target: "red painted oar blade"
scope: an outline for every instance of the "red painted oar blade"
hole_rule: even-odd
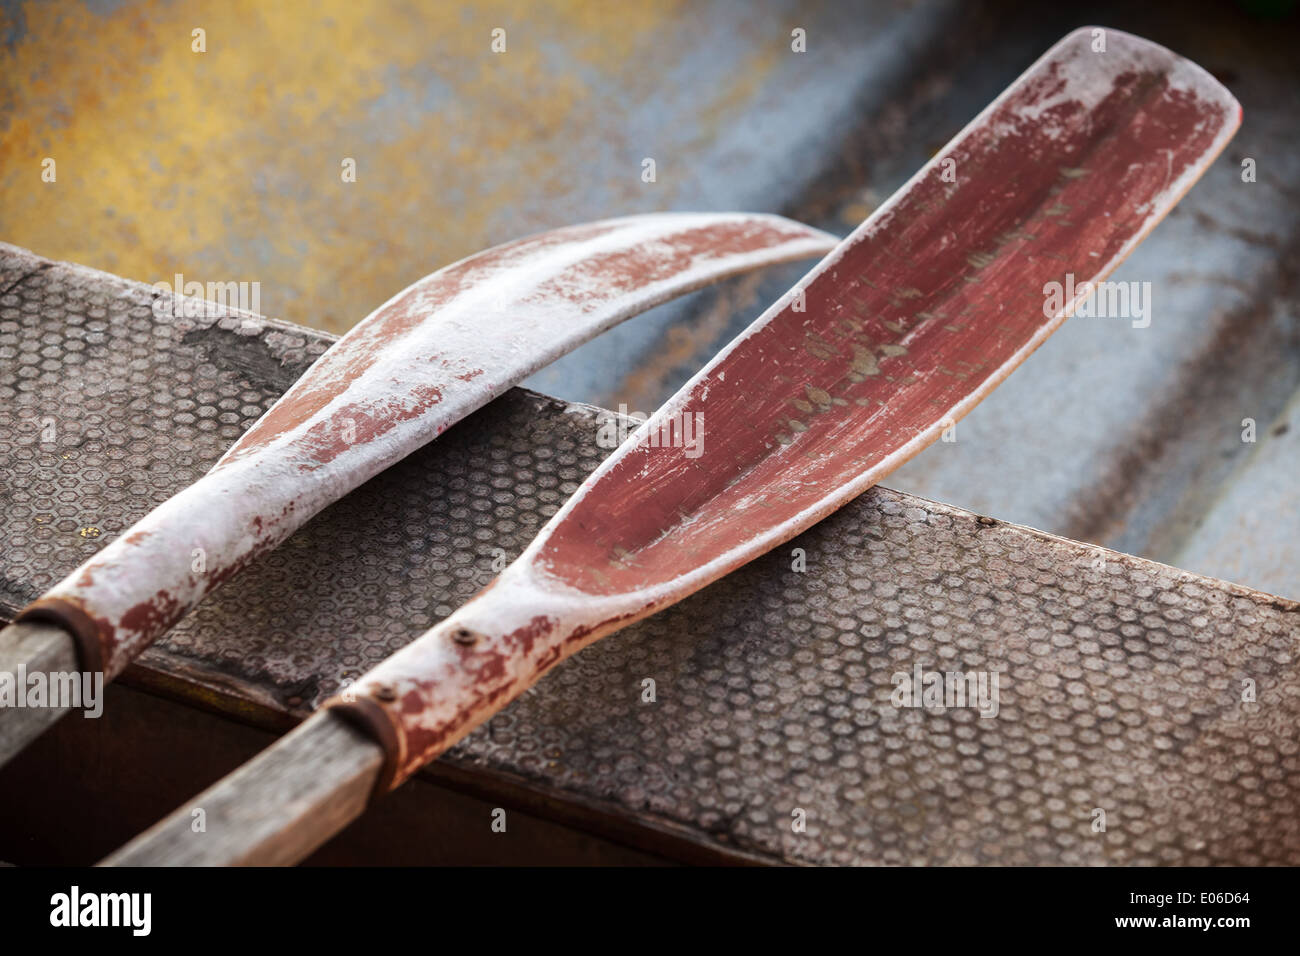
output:
[[[591,478],[530,550],[541,578],[590,595],[627,596],[626,610],[648,611],[688,592],[799,532],[871,485],[931,442],[991,390],[1060,324],[1063,308],[1045,293],[1048,282],[1080,288],[1108,274],[1169,210],[1221,150],[1239,123],[1240,107],[1227,91],[1200,68],[1147,41],[1107,30],[1105,52],[1094,52],[1094,31],[1084,29],[1060,42],[802,282],[803,302],[787,294],[645,425],[641,434],[666,441],[668,447],[625,446]]]

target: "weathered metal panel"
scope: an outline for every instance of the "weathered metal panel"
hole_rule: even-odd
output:
[[[393,294],[439,266],[516,237],[577,222],[643,212],[727,209],[778,210],[792,190],[815,176],[860,96],[884,74],[903,71],[914,45],[946,27],[938,13],[956,4],[891,0],[844,10],[789,1],[748,9],[729,2],[609,4],[564,0],[536,4],[497,0],[471,4],[328,0],[304,7],[243,0],[215,5],[135,0],[109,6],[58,0],[5,5],[0,54],[0,115],[9,125],[0,150],[0,237],[45,253],[151,282],[179,272],[200,280],[261,280],[263,312],[341,333]],[[794,27],[811,35],[811,54],[790,50]],[[55,158],[59,181],[43,185],[41,160]],[[342,182],[342,162],[356,160],[356,183]],[[656,159],[655,181],[643,182],[643,159]],[[205,53],[192,50],[194,29],[206,30]],[[492,30],[505,30],[505,52],[494,52]]]
[[[799,862],[1300,863],[1300,750],[1293,731],[1300,717],[1300,606],[1282,600],[883,489],[876,489],[790,543],[805,551],[806,574],[784,548],[564,664],[426,773],[481,795],[508,792],[549,815],[585,816],[590,828],[617,830],[619,840],[680,857],[701,844],[738,858]],[[516,389],[340,502],[218,592],[125,676],[156,691],[270,726],[301,714],[458,606],[495,575],[496,547],[512,557],[600,459],[597,412]],[[6,251],[0,273],[24,277],[0,295],[0,599],[10,613],[217,459],[227,444],[328,342],[319,333],[272,325],[245,337],[217,324],[164,351],[138,285]],[[929,670],[984,670],[1001,675],[999,719],[983,720],[970,708],[895,708],[893,674]],[[32,416],[40,408],[68,427],[44,444]],[[790,827],[797,810],[808,815],[805,833]],[[1107,812],[1105,833],[1093,832],[1098,808]],[[1256,700],[1243,700],[1243,680],[1254,681]]]
[[[1175,563],[1181,567],[1198,568],[1211,567],[1228,580],[1250,580],[1277,594],[1294,594],[1294,580],[1300,564],[1300,391],[1272,423],[1259,422],[1253,452],[1224,483],[1221,499],[1215,501],[1175,554]]]

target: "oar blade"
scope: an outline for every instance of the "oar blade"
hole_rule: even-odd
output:
[[[1239,125],[1240,108],[1229,92],[1201,68],[1152,43],[1117,31],[1104,31],[1104,50],[1098,50],[1097,31],[1087,27],[1063,39],[789,293],[695,377],[587,482],[529,550],[537,580],[595,596],[623,596],[622,611],[661,607],[787,539],[871,486],[940,436],[995,387],[1057,328],[1071,308],[1126,257],[1210,164]]]

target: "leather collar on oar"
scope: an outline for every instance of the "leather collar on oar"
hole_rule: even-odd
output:
[[[1094,50],[1095,30],[1073,32],[1050,50],[824,261],[695,377],[595,472],[497,581],[452,616],[377,667],[274,749],[198,799],[203,807],[238,808],[250,831],[220,846],[186,839],[187,813],[167,820],[110,862],[284,862],[330,835],[310,810],[371,782],[390,789],[484,721],[570,653],[683,597],[801,532],[937,439],[1038,347],[1096,282],[1112,272],[1220,153],[1240,122],[1240,106],[1208,73],[1155,44],[1111,30]],[[346,738],[329,709],[362,725],[373,739]],[[258,804],[279,786],[293,789],[295,808]],[[1052,285],[1079,290],[1075,300],[1052,302]],[[328,738],[335,749],[327,758],[312,743]]]
[[[24,627],[0,634],[0,670],[32,669],[32,627],[53,625],[75,638],[79,651],[54,654],[65,668],[102,671],[109,680],[223,581],[284,540],[317,512],[532,373],[605,329],[664,301],[740,272],[823,254],[838,241],[828,234],[777,216],[727,213],[682,213],[625,217],[558,229],[489,249],[439,270],[395,296],[344,336],[238,440],[209,473],[133,525],[19,615]],[[61,711],[50,707],[43,711],[0,711],[0,764]],[[67,639],[57,632],[46,635],[42,653]]]

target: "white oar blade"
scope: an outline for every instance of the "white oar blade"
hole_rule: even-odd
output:
[[[113,676],[224,580],[276,545],[323,508],[422,445],[532,372],[600,332],[661,302],[734,274],[825,253],[837,240],[828,234],[774,215],[694,213],[636,216],[563,228],[499,246],[443,268],[391,299],[341,339],[243,436],[208,474],[132,526],[21,614],[20,619],[52,621],[76,636],[83,667]]]

